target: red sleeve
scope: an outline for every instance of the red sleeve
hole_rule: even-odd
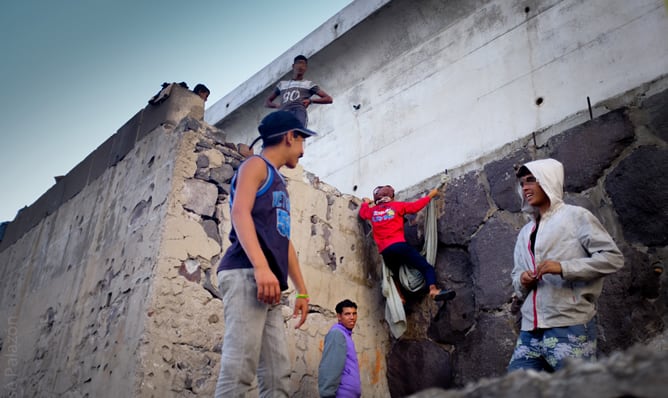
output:
[[[370,220],[371,218],[372,212],[368,204],[369,203],[364,202],[361,206],[359,212],[359,217],[365,220]]]
[[[419,199],[413,202],[408,202],[404,204],[403,210],[404,214],[411,214],[416,213],[425,207],[429,202],[431,198],[429,196],[425,196],[425,197]]]

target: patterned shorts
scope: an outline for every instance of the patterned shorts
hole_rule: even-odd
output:
[[[507,368],[508,372],[519,369],[545,370],[551,373],[563,367],[565,358],[575,358],[589,360],[596,358],[596,349],[597,331],[595,317],[586,324],[577,325],[566,327],[558,327],[546,329],[539,329],[532,331],[521,331],[512,357]]]

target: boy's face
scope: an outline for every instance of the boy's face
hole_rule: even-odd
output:
[[[298,165],[299,159],[304,155],[304,145],[305,137],[299,134],[295,135],[291,131],[286,134],[286,140],[288,147],[288,158],[285,165],[289,168],[294,168]]]
[[[293,73],[296,75],[304,75],[307,69],[307,65],[306,61],[302,60],[297,60],[293,65]]]
[[[338,321],[345,327],[349,330],[353,329],[356,323],[357,319],[357,309],[353,307],[344,307],[341,314],[337,314]]]
[[[532,174],[529,174],[520,178],[519,181],[522,191],[524,197],[531,206],[539,208],[541,211],[549,209],[550,203],[549,198],[539,184],[536,179]]]

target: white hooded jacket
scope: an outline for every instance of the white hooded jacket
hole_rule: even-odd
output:
[[[528,331],[537,329],[570,326],[588,323],[596,313],[596,302],[602,290],[603,277],[620,269],[624,263],[623,256],[610,236],[595,216],[585,208],[564,204],[563,199],[563,183],[564,179],[563,164],[553,159],[545,159],[529,162],[524,165],[533,175],[550,200],[550,208],[541,216],[535,240],[534,254],[531,250],[530,236],[536,227],[535,219],[524,226],[518,236],[514,251],[514,267],[511,275],[514,288],[519,297],[525,300],[522,306],[522,330]],[[548,274],[544,275],[533,290],[527,290],[520,282],[520,276],[525,270],[535,274],[538,264],[547,260],[557,261],[561,263],[562,275]],[[523,201],[523,209],[533,209],[526,201],[518,184],[518,189]]]

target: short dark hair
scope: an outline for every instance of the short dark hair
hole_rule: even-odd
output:
[[[308,60],[305,56],[300,54],[301,55],[298,55],[294,58],[293,63],[297,63],[297,61],[303,60],[304,62],[308,64]]]
[[[532,173],[527,167],[523,165],[517,170],[516,175],[517,178],[521,178],[528,175],[532,174]]]
[[[335,308],[337,314],[342,314],[343,310],[343,308],[353,308],[357,309],[357,304],[348,299],[345,299],[337,304]]]
[[[195,94],[199,94],[201,92],[209,93],[210,95],[210,91],[205,85],[201,84],[197,84],[194,88],[193,91]]]
[[[262,148],[264,148],[274,146],[280,143],[283,139],[284,135],[279,135],[281,136],[276,136],[265,139],[262,139]],[[292,132],[294,137],[301,136],[305,138],[307,137],[306,135],[302,134],[297,131],[293,130]]]

